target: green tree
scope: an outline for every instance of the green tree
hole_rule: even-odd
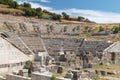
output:
[[[0,4],[4,4],[5,3],[4,0],[0,0]]]
[[[27,69],[29,69],[32,63],[31,61],[26,61],[25,64],[24,68]]]
[[[31,4],[30,3],[26,3],[26,2],[22,4],[22,6],[27,8],[31,8]]]
[[[9,3],[9,6],[12,8],[18,8],[19,5],[18,4],[16,1],[12,1],[14,2]]]
[[[83,21],[85,18],[81,16],[78,16],[77,20],[79,21]]]
[[[42,11],[45,13],[49,13],[49,11],[45,10]]]
[[[115,34],[119,32],[119,27],[115,26],[113,26],[112,30],[113,34]]]
[[[43,13],[41,11],[40,13],[36,13],[38,18],[42,18]]]
[[[59,20],[60,22],[61,18],[61,15],[53,13],[52,15],[51,15],[53,20]]]
[[[35,8],[31,8],[32,15],[31,16],[35,17],[36,15],[36,9]]]
[[[46,10],[43,10],[43,13],[45,13],[49,15],[50,15],[54,14]]]
[[[62,12],[62,14],[64,18],[64,19],[69,20],[70,16],[69,18],[69,15],[64,12]]]
[[[1,5],[2,4],[6,4],[7,5],[12,2],[14,1],[12,0],[0,0]]]
[[[39,6],[39,8],[36,8],[36,15],[38,18],[42,18],[43,12],[42,14],[42,10]]]
[[[27,8],[24,9],[25,15],[26,16],[31,16],[32,14],[31,10]]]
[[[99,26],[99,32],[104,31],[104,28],[101,26]]]

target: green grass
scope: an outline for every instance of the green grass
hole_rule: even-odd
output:
[[[56,73],[55,73],[51,76],[58,77],[62,77],[62,74]]]

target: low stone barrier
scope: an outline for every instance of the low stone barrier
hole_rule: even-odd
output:
[[[6,75],[6,79],[2,77],[0,77],[0,80],[50,80],[52,76],[52,74],[48,74],[40,73],[33,73],[31,78],[26,77],[12,74],[8,74]],[[64,77],[58,78],[58,77],[54,79],[56,80],[70,80],[72,79],[62,78]]]
[[[0,76],[0,80],[6,80],[4,77]]]
[[[32,76],[32,80],[50,80],[52,76],[51,74],[46,74],[48,75],[41,73],[43,74],[39,73],[33,73]],[[60,78],[55,78],[55,80],[70,80],[72,79]]]
[[[17,75],[11,74],[7,74],[6,77],[7,80],[31,80],[31,78],[29,78]]]

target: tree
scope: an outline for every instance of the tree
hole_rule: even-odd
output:
[[[32,63],[31,61],[26,61],[25,64],[24,68],[27,69],[29,69]]]
[[[0,4],[4,4],[5,3],[4,0],[0,0]]]
[[[22,6],[27,8],[31,8],[31,4],[30,3],[26,3],[26,2],[22,4]]]
[[[64,12],[62,12],[63,17],[65,15],[67,14]]]
[[[30,8],[31,12],[32,12],[31,16],[35,17],[36,15],[36,9],[34,8]]]
[[[69,15],[68,15],[64,12],[62,12],[62,14],[64,18],[64,19],[69,20]]]
[[[16,1],[12,1],[14,2],[9,3],[9,6],[12,8],[18,8],[19,5],[18,4]]]
[[[42,18],[43,13],[41,8],[39,7],[40,8],[36,8],[36,15],[38,18]]]
[[[45,10],[42,11],[45,13],[49,13],[49,11]]]
[[[59,20],[60,22],[61,18],[61,15],[53,13],[52,15],[51,15],[53,20]]]
[[[24,9],[25,15],[26,16],[32,16],[32,10],[30,8],[26,8]]]
[[[67,20],[69,20],[69,15],[66,15],[65,18]]]
[[[90,20],[86,18],[85,21],[86,22],[92,22]]]
[[[78,16],[77,20],[80,21],[84,20],[86,18],[79,16]]]
[[[42,18],[43,13],[41,11],[40,13],[36,13],[36,14],[38,18]]]
[[[9,5],[9,3],[13,2],[13,0],[0,0],[0,3],[3,4]]]
[[[40,8],[41,7],[37,8],[36,9],[37,12],[41,12],[43,10]]]
[[[58,20],[61,21],[61,15],[58,14],[57,17]]]
[[[99,26],[99,32],[104,31],[104,28],[101,26]]]
[[[112,29],[113,33],[114,34],[115,34],[119,32],[119,27],[115,26],[114,25]]]

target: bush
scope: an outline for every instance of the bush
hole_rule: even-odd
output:
[[[27,3],[23,3],[22,6],[27,8],[31,8],[31,4]]]
[[[55,76],[53,76],[49,79],[51,80],[55,80]]]
[[[61,20],[61,15],[59,15],[54,13],[51,15],[53,20]]]
[[[70,16],[69,18],[69,15],[64,12],[62,12],[62,14],[64,18],[64,19],[69,20]]]
[[[99,76],[98,75],[94,78],[92,79],[94,80],[101,80]]]
[[[27,69],[29,69],[31,66],[32,62],[30,61],[26,61],[25,64],[24,68]]]
[[[99,26],[99,32],[104,31],[104,28],[101,26]]]
[[[119,27],[115,26],[113,26],[112,30],[113,34],[115,34],[119,32]]]
[[[9,6],[12,8],[18,8],[19,5],[18,4],[16,1],[12,1],[14,2],[9,3]]]
[[[83,21],[85,18],[84,17],[78,16],[77,21]]]

